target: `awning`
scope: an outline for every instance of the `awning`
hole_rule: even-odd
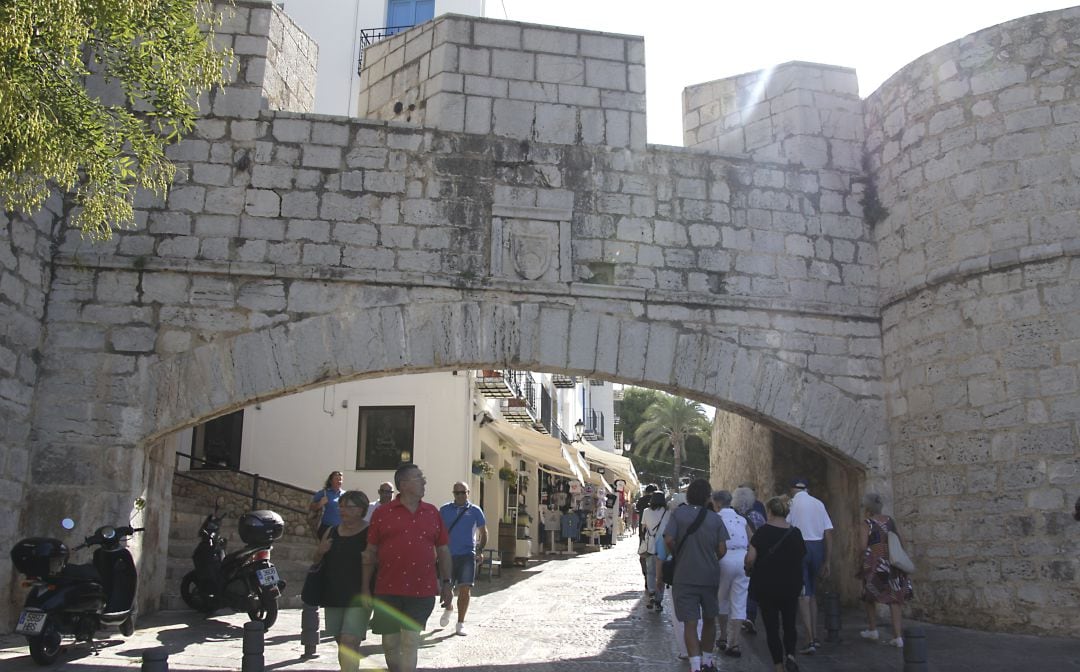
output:
[[[512,448],[526,457],[543,465],[546,470],[567,478],[572,478],[585,483],[575,461],[569,459],[560,441],[550,436],[516,426],[501,420],[495,419],[485,425],[485,428],[489,428],[500,438],[508,443]]]
[[[572,445],[576,451],[584,452],[586,459],[604,467],[610,482],[619,479],[625,480],[627,494],[631,495],[640,490],[640,483],[632,463],[629,458],[600,449],[586,441],[577,441]]]

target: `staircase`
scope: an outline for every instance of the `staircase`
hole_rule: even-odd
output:
[[[237,528],[239,516],[251,510],[251,497],[222,490],[221,487],[231,487],[244,474],[230,471],[196,471],[199,478],[210,482],[196,482],[174,474],[172,493],[173,502],[171,515],[165,589],[161,604],[162,610],[188,610],[179,593],[181,580],[194,567],[191,556],[199,541],[199,530],[204,519],[213,509],[215,500],[222,498],[221,511],[225,513],[221,533],[230,541],[227,549],[231,552],[243,547]],[[270,501],[261,501],[257,508],[274,510],[285,519],[285,535],[273,545],[271,559],[287,586],[279,603],[280,608],[298,608],[302,605],[299,596],[314,549],[315,542],[307,528],[302,515],[268,502],[286,502],[290,508],[302,508],[311,498],[310,492],[286,486],[279,488],[260,481],[260,496]]]

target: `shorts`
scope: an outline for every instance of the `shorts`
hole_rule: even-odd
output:
[[[369,607],[352,606],[348,607],[324,607],[325,631],[336,638],[343,634],[355,637],[361,641],[366,640],[371,611]]]
[[[802,596],[811,597],[815,595],[815,583],[820,570],[824,564],[825,556],[825,544],[824,540],[818,540],[814,541],[805,541],[806,553],[803,560],[803,589]]]
[[[677,584],[672,587],[672,596],[675,614],[678,620],[682,622],[703,620],[702,619],[716,618],[719,612],[718,586],[714,585],[710,586],[686,584]]]
[[[452,556],[452,566],[451,581],[454,586],[461,585],[474,586],[476,570],[476,555],[471,553],[470,554],[458,555]]]
[[[416,597],[392,595],[376,595],[373,616],[371,620],[371,632],[380,635],[395,634],[405,630],[409,630],[418,632],[423,630],[427,620],[434,608],[436,600],[435,596],[425,597]]]

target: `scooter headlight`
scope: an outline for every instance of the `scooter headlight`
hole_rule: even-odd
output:
[[[116,531],[113,527],[107,526],[101,528],[100,533],[101,537],[105,540],[113,540],[116,536]]]

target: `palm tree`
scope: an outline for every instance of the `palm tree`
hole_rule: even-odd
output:
[[[680,397],[665,394],[661,394],[657,400],[647,408],[644,415],[645,420],[635,431],[635,443],[639,454],[645,455],[661,453],[670,447],[673,452],[675,487],[678,487],[682,464],[685,454],[685,439],[690,436],[697,436],[707,441],[711,434],[711,425],[699,403]]]

